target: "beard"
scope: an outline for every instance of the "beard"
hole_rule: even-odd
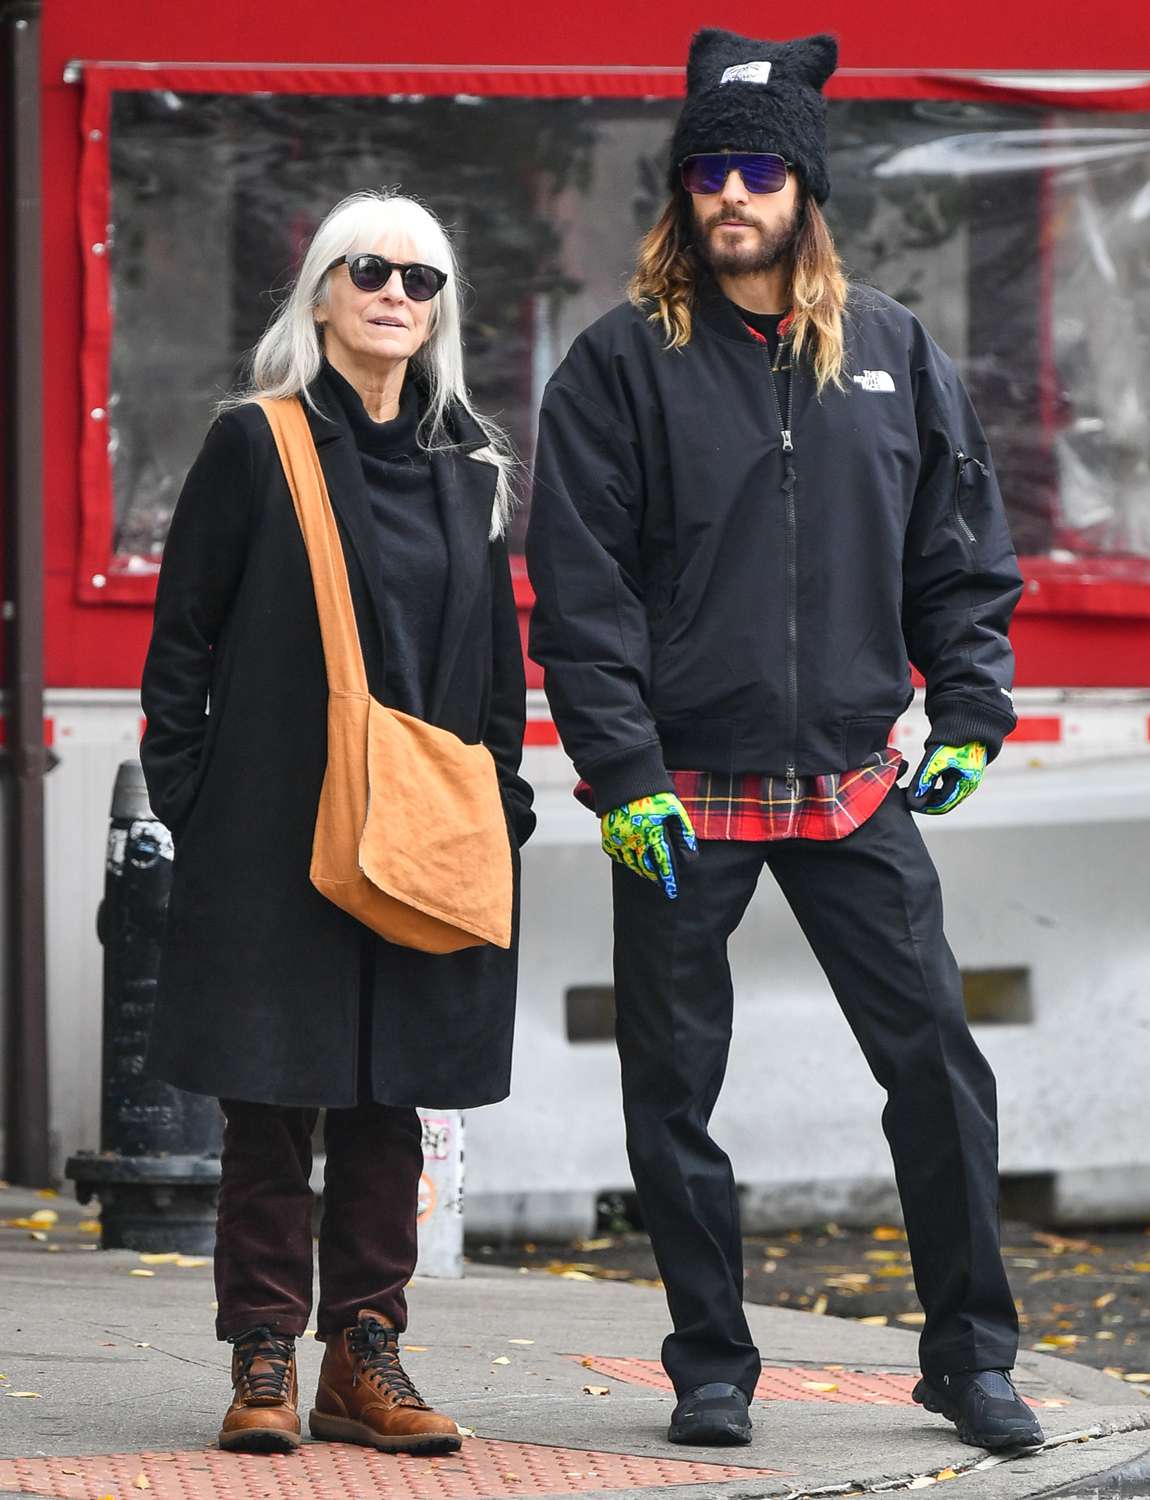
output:
[[[803,206],[797,203],[788,221],[769,228],[750,212],[721,209],[702,222],[696,221],[694,228],[694,245],[700,259],[714,275],[744,276],[772,270],[780,264],[792,258],[802,230],[805,215]],[[740,236],[746,243],[723,244],[715,239],[712,232],[719,223],[733,220],[748,224],[757,231],[757,236]]]

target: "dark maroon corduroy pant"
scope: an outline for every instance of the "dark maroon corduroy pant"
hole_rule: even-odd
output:
[[[317,1109],[221,1100],[226,1119],[216,1241],[217,1336],[222,1340],[260,1324],[297,1338],[305,1332],[313,1299],[313,1197],[309,1184]],[[415,1109],[368,1103],[351,1108],[326,1110],[324,1128],[326,1163],[319,1255],[320,1294],[316,1327],[321,1341],[354,1324],[361,1308],[381,1313],[402,1331],[406,1326],[405,1287],[414,1272],[417,1255],[416,1217],[419,1182],[423,1164],[421,1123]]]

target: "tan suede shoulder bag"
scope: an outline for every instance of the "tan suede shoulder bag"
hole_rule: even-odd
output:
[[[494,761],[485,745],[465,743],[454,734],[387,707],[370,696],[343,550],[318,456],[302,404],[294,399],[259,401],[271,427],[309,556],[328,679],[328,760],[318,808],[310,872],[312,884],[331,901],[392,943],[432,953],[447,953],[487,943],[506,949],[511,944],[513,888],[511,850]]]

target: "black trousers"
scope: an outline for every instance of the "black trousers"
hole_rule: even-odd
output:
[[[674,1329],[663,1345],[663,1364],[679,1394],[708,1381],[731,1382],[752,1395],[761,1366],[742,1308],[742,1244],[735,1182],[728,1158],[707,1132],[723,1080],[731,1035],[733,996],[727,949],[766,863],[799,922],[886,1097],[882,1123],[893,1157],[917,1289],[926,1317],[920,1344],[921,1368],[931,1378],[971,1368],[1012,1368],[1017,1347],[1018,1320],[999,1249],[996,1096],[993,1076],[966,1024],[959,972],[944,935],[939,877],[897,786],[870,820],[841,842],[702,842],[695,862],[679,861],[680,895],[669,902],[658,886],[617,865],[614,870],[616,1007],[628,1151],[639,1203],[666,1290]]]

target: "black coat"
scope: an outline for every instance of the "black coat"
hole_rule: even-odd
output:
[[[314,890],[308,874],[316,811],[326,763],[327,680],[307,554],[270,430],[261,409],[250,405],[228,412],[213,425],[184,485],[165,550],[141,695],[148,723],[140,751],[154,812],[172,831],[176,856],[148,1069],[183,1090],[283,1105],[349,1107],[363,1096],[362,1077],[379,1103],[451,1108],[493,1103],[509,1093],[519,920],[510,952],[483,946],[452,955],[427,955],[382,941]],[[469,742],[486,742],[496,761],[514,846],[524,842],[534,826],[531,790],[518,774],[525,715],[523,663],[506,547],[489,539],[496,474],[492,464],[469,456],[486,441],[472,418],[454,414],[455,449],[431,457],[449,554],[448,592],[427,718]],[[308,415],[341,533],[371,691],[384,702],[379,556],[361,464],[345,419],[317,381],[312,393],[329,419]],[[358,1051],[370,1036],[370,1071]]]
[[[792,412],[781,411],[766,348],[750,334],[733,305],[710,280],[701,289],[689,345],[668,353],[661,328],[630,304],[615,308],[579,336],[546,387],[541,410],[527,560],[537,596],[530,640],[566,750],[593,790],[599,812],[671,786],[667,769],[812,775],[852,769],[881,747],[913,695],[908,658],[925,676],[932,740],[959,744],[981,739],[994,755],[1015,723],[1010,693],[1014,662],[1006,631],[1022,585],[985,437],[953,365],[908,310],[877,292],[852,288],[846,322],[846,387],[817,394],[812,370],[804,361],[793,371]]]

